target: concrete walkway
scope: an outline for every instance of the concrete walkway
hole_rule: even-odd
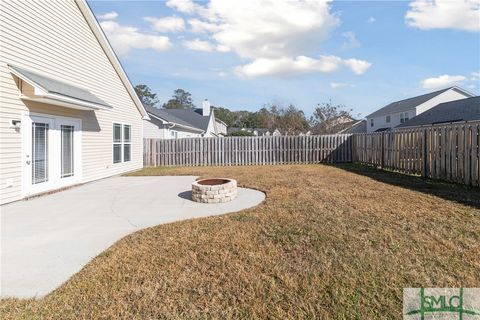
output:
[[[96,256],[121,238],[135,231],[152,226],[181,220],[222,214],[237,211],[257,205],[265,199],[264,193],[255,190],[239,188],[237,200],[222,204],[201,204],[189,200],[191,184],[196,177],[190,176],[163,176],[159,177],[115,177],[87,184],[54,194],[1,206],[1,297],[14,297],[25,298],[40,297],[49,293],[71,277]]]

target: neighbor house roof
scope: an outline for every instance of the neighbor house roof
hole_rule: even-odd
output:
[[[480,120],[480,96],[479,96],[442,103],[416,116],[404,123],[396,127],[397,128],[428,125],[444,123],[467,121]]]
[[[379,117],[380,116],[407,111],[415,108],[420,105],[445,92],[451,89],[464,94],[471,94],[457,87],[450,87],[444,89],[422,95],[402,100],[393,102],[378,110],[368,115],[367,114],[367,118]]]
[[[161,109],[153,107],[145,106],[145,108],[150,116],[155,118],[159,118],[168,123],[170,123],[178,125],[196,130],[200,131],[204,131],[203,129],[199,128],[198,128],[187,122],[177,117],[169,112],[171,110],[167,109]]]
[[[35,92],[30,98],[39,99],[45,99],[45,98],[68,103],[76,104],[86,109],[111,109],[112,107],[102,100],[86,89],[54,79],[38,73],[15,66],[9,65],[10,72],[36,89]]]
[[[189,124],[193,127],[207,131],[209,123],[210,116],[201,116],[202,109],[164,109],[164,111],[173,116]]]
[[[351,132],[357,130],[360,132],[366,132],[366,120],[355,120],[341,124],[341,126],[338,126],[339,131],[335,133],[341,134],[344,133],[353,133]]]

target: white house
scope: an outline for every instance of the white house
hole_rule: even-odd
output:
[[[0,205],[36,194],[114,175],[141,168],[143,164],[143,122],[148,116],[126,75],[85,0],[66,0],[62,1],[31,1],[27,2],[9,1],[2,2],[0,25],[1,42],[0,59]]]
[[[445,89],[391,103],[367,116],[367,132],[371,132],[389,130],[399,125],[441,103],[472,97],[475,95],[459,87],[454,86]]]
[[[169,139],[195,137],[206,137],[223,136],[226,132],[226,124],[221,121],[216,119],[213,108],[211,108],[209,101],[205,100],[202,104],[202,108],[190,109],[162,109],[151,107],[145,107],[150,118],[151,119],[145,120],[144,127],[144,138],[161,139]]]

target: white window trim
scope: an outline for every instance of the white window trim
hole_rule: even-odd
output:
[[[119,122],[112,122],[112,127],[111,125],[112,131],[112,161],[113,165],[114,165],[132,161],[132,125],[127,123]],[[121,136],[120,141],[121,142],[115,142],[114,139],[114,126],[116,125],[120,125]],[[120,161],[116,162],[114,160],[114,145],[120,145]],[[129,142],[125,142],[124,131],[125,126],[129,126],[130,128],[130,140]],[[125,162],[124,146],[126,145],[130,145],[130,159],[126,161]]]

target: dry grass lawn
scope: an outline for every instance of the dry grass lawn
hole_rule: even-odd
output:
[[[291,165],[293,166],[149,169],[134,173],[138,175],[167,175],[194,174],[204,176],[224,176],[236,178],[241,185],[266,191],[267,199],[260,206],[234,214],[187,221],[149,228],[123,238],[94,260],[57,290],[41,300],[4,300],[0,302],[2,318],[37,319],[61,318],[66,319],[123,319],[257,318],[388,319],[401,318],[403,287],[480,287],[480,191],[476,189],[424,180],[357,166]]]

